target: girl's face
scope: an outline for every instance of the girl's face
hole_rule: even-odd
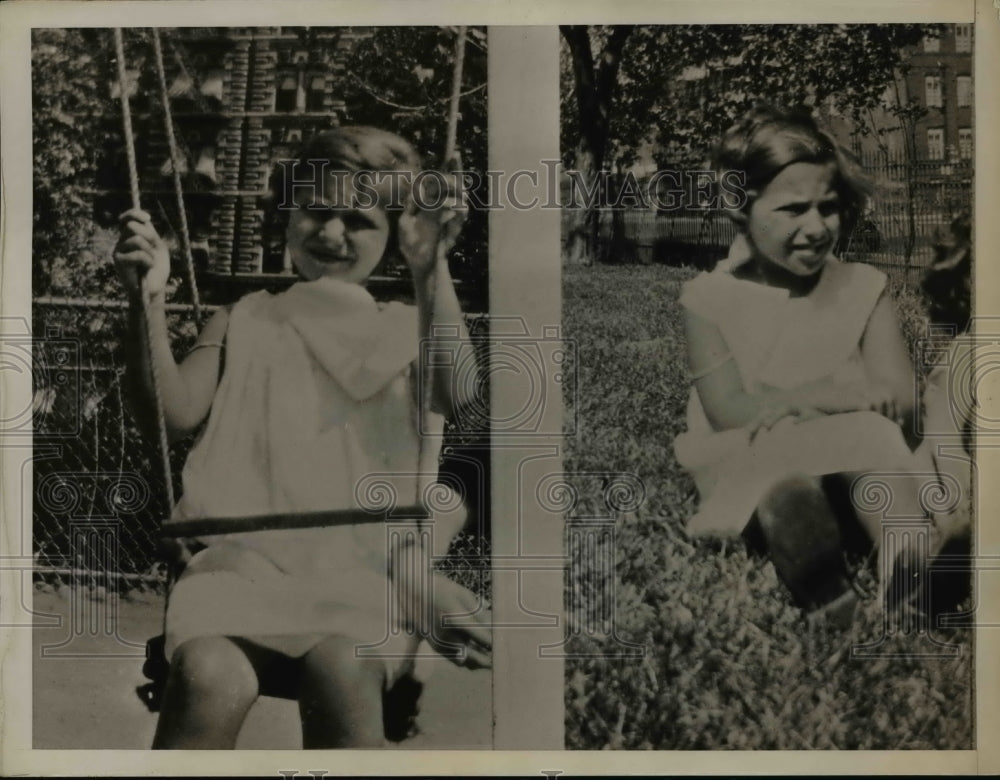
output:
[[[798,277],[811,276],[821,270],[828,254],[838,240],[840,229],[840,200],[834,188],[836,169],[834,164],[793,163],[780,171],[752,201],[746,221],[746,234],[761,270],[774,270],[773,265]]]
[[[390,230],[387,214],[381,206],[365,206],[365,200],[354,203],[354,191],[349,176],[338,176],[327,174],[324,192],[311,191],[300,185],[295,200],[295,207],[290,213],[286,236],[286,245],[295,268],[305,280],[310,281],[325,277],[358,284],[364,282],[378,265],[386,251]]]

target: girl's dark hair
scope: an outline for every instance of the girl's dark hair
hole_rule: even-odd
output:
[[[391,132],[368,126],[344,126],[316,134],[304,142],[294,163],[276,164],[269,181],[271,205],[283,230],[287,222],[289,209],[294,202],[295,188],[316,178],[318,171],[356,173],[363,172],[371,175],[370,181],[377,196],[377,205],[386,211],[390,227],[390,233],[387,252],[376,273],[384,266],[389,254],[396,251],[398,220],[409,198],[412,181],[423,165],[421,157],[407,140]],[[313,161],[329,161],[325,167],[314,165]]]
[[[848,235],[862,214],[872,190],[872,184],[856,159],[835,141],[831,134],[819,126],[808,108],[803,106],[789,108],[761,105],[751,111],[738,123],[725,132],[713,155],[713,165],[720,176],[729,170],[745,173],[745,188],[759,192],[785,168],[795,163],[833,163],[836,169],[835,187],[840,200],[841,232]],[[751,204],[749,199],[743,208],[744,214]]]

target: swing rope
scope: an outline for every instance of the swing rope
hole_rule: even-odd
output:
[[[175,500],[170,462],[168,437],[159,380],[159,372],[153,354],[154,335],[149,314],[149,298],[146,279],[143,275],[140,284],[141,316],[143,323],[144,346],[149,362],[157,423],[157,430],[166,494],[169,510],[172,516],[175,506]],[[137,166],[129,100],[123,37],[121,28],[114,28],[114,39],[119,80],[120,100],[132,206],[135,210],[141,208],[138,170]]]
[[[456,41],[453,77],[443,162],[445,168],[452,163],[455,154],[457,130],[457,121],[465,47],[466,30],[464,26],[459,28]],[[423,354],[423,344],[430,345],[434,332],[434,319],[438,282],[437,265],[439,261],[440,232],[444,226],[439,224],[434,256],[426,281],[429,292],[427,303],[426,332],[422,334],[420,354]],[[420,390],[418,419],[422,425],[429,420],[434,389],[434,369],[423,360],[418,360]],[[418,436],[417,476],[415,483],[415,504],[422,507],[425,490],[431,486],[437,474],[436,468],[424,468],[425,436]],[[417,558],[404,555],[397,550],[396,555],[403,556],[395,565],[419,571],[421,564],[429,563],[428,559],[420,560],[428,551],[423,548],[422,538],[418,536],[414,545],[408,548]],[[420,615],[419,620],[424,625],[431,625],[432,617],[431,605],[416,592],[408,593],[411,615]],[[417,631],[411,639],[414,655],[422,635]],[[408,599],[404,588],[396,594],[400,603]],[[417,529],[420,534],[422,517],[417,518]],[[408,661],[412,672],[413,654]],[[399,581],[404,582],[408,579],[404,577]],[[422,552],[413,553],[414,549]]]
[[[174,131],[174,127],[166,81],[159,29],[155,27],[152,30],[152,36],[157,74],[158,78],[164,115],[164,124],[170,153],[172,176],[179,217],[181,245],[185,260],[185,267],[188,283],[191,293],[196,325],[200,328],[202,321],[202,312],[199,293],[195,277],[194,264],[180,172],[181,160]]]
[[[453,160],[456,149],[458,112],[465,53],[466,27],[461,25],[458,29],[455,47],[452,88],[450,100],[443,164],[446,168]],[[433,371],[428,365],[421,371],[420,420],[425,421],[429,419],[433,389]],[[429,345],[434,332],[435,301],[437,292],[437,257],[428,275],[428,284],[430,295],[428,303],[427,332],[423,334]],[[422,436],[419,443],[418,468],[420,475],[417,480],[416,491],[416,503],[421,504],[424,490],[424,481],[430,482],[429,475],[423,473],[422,466],[424,458],[424,441]]]
[[[457,126],[461,88],[467,29],[464,25],[458,28],[456,43],[452,90],[450,101],[446,139],[444,164],[447,165],[455,154],[457,135]]]

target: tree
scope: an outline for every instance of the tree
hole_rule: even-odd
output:
[[[569,137],[574,149],[573,161],[585,185],[597,187],[595,206],[604,204],[606,199],[604,183],[598,174],[604,170],[611,139],[611,121],[620,84],[618,77],[622,52],[632,32],[630,26],[619,26],[597,30],[578,25],[561,27],[561,33],[569,52],[568,69],[572,75],[572,89],[563,89],[563,105],[565,110],[568,96],[573,106],[566,112],[573,117],[573,122],[564,122],[564,130],[571,129]],[[568,255],[570,262],[592,262],[597,251],[600,228],[599,209],[592,206],[572,211],[574,221],[569,228]]]
[[[453,71],[457,33],[455,27],[379,27],[353,45],[346,58],[340,89],[347,106],[347,121],[392,129],[413,142],[429,167],[441,167],[453,84]],[[461,156],[463,169],[477,173],[482,181],[477,194],[485,203],[487,184],[487,78],[486,33],[484,28],[467,29],[457,132],[457,149]],[[454,252],[452,266],[456,276],[480,289],[485,300],[488,271],[487,237],[488,221],[486,211],[473,209]]]
[[[106,30],[41,28],[32,31],[33,228],[33,294],[38,295],[54,291],[66,293],[82,283],[89,290],[111,286],[115,275],[110,263],[100,262],[83,269],[76,261],[81,249],[89,245],[94,232],[91,203],[99,151],[107,136],[106,118],[116,110],[107,87],[109,42]]]
[[[787,104],[830,105],[859,124],[865,109],[879,105],[904,57],[905,48],[921,40],[926,25],[678,25],[625,28],[563,28],[566,55],[573,67],[563,69],[564,117],[564,162],[581,168],[592,161],[629,165],[642,143],[654,144],[656,163],[662,167],[702,167],[721,133],[756,104],[763,101]],[[579,219],[587,228],[584,242],[571,232],[567,254],[571,263],[582,254],[593,260],[599,244],[599,218],[585,209]],[[566,94],[577,95],[576,108],[566,105]]]

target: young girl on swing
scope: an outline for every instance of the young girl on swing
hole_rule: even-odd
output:
[[[192,433],[207,421],[184,466],[184,492],[172,520],[362,508],[366,479],[382,480],[398,490],[397,504],[412,504],[419,472],[437,473],[437,448],[425,448],[423,463],[418,463],[420,434],[443,424],[443,414],[464,401],[445,361],[435,361],[431,419],[417,420],[421,354],[459,349],[468,338],[446,260],[463,222],[452,192],[439,208],[417,208],[408,185],[421,163],[411,144],[391,133],[364,127],[346,127],[322,133],[305,145],[296,164],[274,178],[278,207],[287,211],[287,250],[301,280],[279,295],[259,291],[216,313],[179,366],[172,356],[163,306],[170,254],[145,213],[135,209],[124,214],[115,259],[131,302],[133,336],[142,342],[141,278],[146,282],[150,351],[136,350],[137,373],[150,409],[158,387],[166,426],[173,439]],[[232,748],[256,696],[277,691],[298,698],[305,748],[383,745],[383,695],[412,661],[413,630],[455,661],[474,668],[489,665],[490,630],[475,620],[463,627],[442,627],[441,615],[476,613],[474,594],[437,575],[428,586],[403,550],[389,548],[384,523],[243,532],[235,521],[232,532],[199,539],[206,546],[189,560],[171,592],[166,617],[166,654],[170,664],[154,748]],[[417,306],[379,305],[361,285],[393,252],[401,255],[413,273]],[[434,548],[442,551],[465,517],[460,510],[433,517]],[[390,631],[390,600],[400,595],[401,624],[412,631]],[[418,339],[429,330],[431,311],[436,341],[431,350],[418,350]],[[359,186],[358,171],[376,172],[367,187]]]
[[[843,622],[853,614],[855,598],[843,557],[843,543],[859,522],[876,546],[882,538],[882,507],[865,506],[863,483],[854,480],[867,474],[885,474],[892,496],[892,515],[922,519],[916,462],[906,435],[912,431],[914,374],[882,273],[867,265],[838,261],[833,251],[862,210],[869,189],[859,168],[805,111],[764,107],[752,112],[724,135],[714,160],[720,175],[743,186],[742,202],[725,204],[739,231],[726,260],[685,284],[682,294],[690,368],[694,383],[687,410],[687,430],[674,443],[679,462],[694,476],[702,500],[688,527],[693,534],[741,532],[767,549],[779,575],[801,608]]]

